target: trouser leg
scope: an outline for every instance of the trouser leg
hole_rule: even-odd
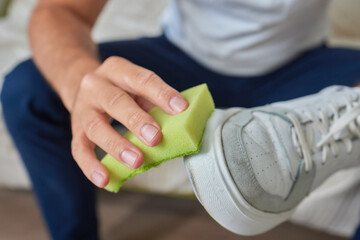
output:
[[[31,60],[22,63],[6,76],[1,97],[5,121],[9,131],[26,167],[32,182],[32,186],[53,239],[77,239],[97,239],[97,223],[95,211],[95,198],[94,187],[84,176],[72,158],[70,149],[71,139],[70,117],[56,93],[48,85]]]

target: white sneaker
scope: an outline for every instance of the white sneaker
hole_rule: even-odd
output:
[[[329,176],[337,170],[359,165],[360,161],[360,132],[359,128],[360,118],[360,89],[338,86],[332,86],[316,94],[293,100],[250,109],[233,108],[226,110],[216,110],[207,125],[200,153],[185,158],[185,165],[194,191],[198,199],[213,218],[224,227],[235,233],[243,235],[253,235],[262,233],[273,228],[289,218],[300,201]]]

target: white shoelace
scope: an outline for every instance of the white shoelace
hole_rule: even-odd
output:
[[[333,114],[332,117],[332,124],[330,124],[330,119],[324,111],[318,111],[317,114],[309,112],[304,113],[318,129],[320,132],[322,137],[320,141],[314,144],[314,138],[313,131],[309,123],[305,125],[305,131],[303,130],[302,125],[295,114],[289,112],[287,115],[293,124],[298,141],[305,163],[305,171],[309,172],[312,168],[312,162],[311,153],[322,150],[322,163],[324,164],[328,158],[330,149],[334,156],[337,156],[339,151],[336,141],[343,141],[349,154],[352,150],[352,144],[351,139],[355,136],[360,138],[360,132],[359,128],[360,122],[360,102],[351,102],[348,98],[344,97],[344,100],[346,104],[345,112],[340,117],[340,108],[337,108],[335,104],[331,103],[329,106]],[[333,137],[345,129],[347,129],[349,133],[344,136],[340,136],[338,140]]]

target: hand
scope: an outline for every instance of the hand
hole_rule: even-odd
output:
[[[89,180],[99,187],[105,187],[109,180],[109,175],[106,169],[95,156],[94,150],[95,144],[119,161],[129,167],[135,169],[141,166],[143,162],[143,156],[141,151],[115,131],[109,123],[111,118],[120,122],[138,137],[144,143],[149,146],[155,146],[161,141],[162,137],[160,126],[146,111],[156,105],[169,114],[176,114],[185,110],[188,106],[186,100],[174,89],[169,86],[154,73],[119,57],[110,57],[92,73],[87,74],[82,80],[72,109],[71,120],[73,138],[72,143],[72,153],[77,163]]]

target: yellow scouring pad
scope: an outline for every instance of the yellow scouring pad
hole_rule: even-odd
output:
[[[213,100],[206,84],[202,84],[186,90],[181,93],[189,103],[189,108],[182,113],[175,115],[171,115],[164,113],[161,109],[157,107],[148,112],[158,122],[161,127],[163,136],[162,140],[156,147],[150,147],[141,142],[135,135],[130,132],[126,133],[125,137],[137,147],[141,150],[144,156],[144,162],[142,166],[135,170],[125,166],[108,154],[101,160],[102,164],[106,167],[110,175],[110,180],[105,189],[112,192],[118,192],[120,188],[126,180],[134,176],[151,168],[159,165],[165,161],[174,158],[187,155],[198,152],[202,141],[202,137],[205,129],[206,123],[215,108]]]

